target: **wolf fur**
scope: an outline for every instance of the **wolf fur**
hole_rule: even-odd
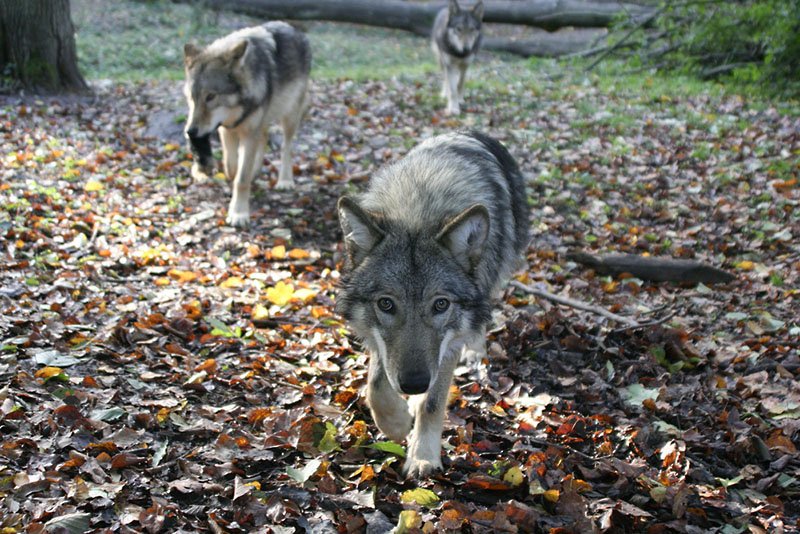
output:
[[[435,19],[431,35],[432,47],[443,75],[443,85],[441,94],[447,101],[446,113],[450,115],[458,115],[463,98],[463,85],[467,69],[480,46],[482,31],[483,4],[481,0],[470,10],[462,10],[456,0],[449,0],[448,6],[439,11]]]
[[[390,440],[409,439],[404,470],[407,476],[422,477],[441,466],[441,436],[448,393],[454,369],[460,357],[479,358],[485,354],[485,331],[490,318],[490,301],[517,266],[528,241],[528,218],[523,178],[513,158],[500,143],[478,132],[439,135],[422,142],[400,161],[377,172],[365,193],[356,198],[344,196],[337,203],[346,252],[345,271],[337,298],[337,309],[371,353],[366,397],[377,426]],[[410,395],[410,404],[403,396]]]
[[[224,173],[233,180],[232,193],[226,220],[228,224],[243,227],[249,226],[249,201],[252,179],[261,168],[270,124],[280,119],[283,132],[279,178],[275,186],[278,190],[294,188],[291,143],[309,102],[308,90],[311,55],[308,40],[302,33],[284,22],[274,21],[258,26],[239,30],[217,40],[204,48],[188,43],[184,48],[186,79],[184,91],[190,109],[185,131],[196,157],[192,172],[195,179],[203,179],[213,168],[210,141],[211,132],[218,130],[222,144]]]

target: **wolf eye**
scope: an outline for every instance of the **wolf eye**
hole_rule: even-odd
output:
[[[208,93],[205,98],[206,102],[209,102],[213,100],[217,96],[216,93]]]
[[[379,310],[385,313],[389,313],[393,311],[394,307],[394,304],[391,298],[386,297],[378,298],[377,305]]]
[[[434,302],[433,311],[436,313],[442,313],[446,311],[449,307],[450,303],[448,299],[444,298],[439,298]]]

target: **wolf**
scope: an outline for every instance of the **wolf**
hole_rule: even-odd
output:
[[[446,114],[457,116],[460,112],[460,105],[463,99],[463,86],[467,68],[480,47],[482,32],[483,5],[481,0],[470,10],[462,10],[456,0],[449,0],[448,6],[439,11],[433,24],[431,38],[431,45],[443,75],[443,84],[441,96],[447,100]]]
[[[184,90],[189,109],[185,132],[195,157],[191,173],[196,180],[203,180],[214,168],[209,135],[218,130],[222,144],[224,173],[234,182],[226,222],[232,226],[247,227],[250,219],[249,200],[252,180],[261,167],[268,138],[268,126],[279,119],[283,132],[280,169],[276,189],[290,189],[294,187],[291,143],[309,103],[308,91],[311,54],[308,40],[303,33],[284,22],[272,21],[265,24],[236,31],[213,42],[205,48],[189,43],[184,46],[185,80]]]
[[[499,142],[479,132],[459,132],[432,137],[419,144],[402,159],[374,174],[367,191],[358,197],[344,196],[338,200],[338,214],[344,242],[345,263],[336,302],[337,312],[347,320],[370,354],[366,399],[378,428],[390,439],[398,441],[409,436],[404,472],[407,477],[422,477],[441,467],[441,438],[447,398],[453,372],[460,358],[479,359],[485,354],[485,335],[490,316],[491,297],[497,293],[518,264],[528,242],[528,217],[524,180],[513,158]]]

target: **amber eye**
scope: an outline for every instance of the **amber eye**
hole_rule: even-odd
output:
[[[377,304],[379,310],[385,313],[389,313],[393,311],[394,307],[394,304],[391,298],[386,297],[382,297],[378,299]]]
[[[442,313],[446,311],[449,307],[450,303],[448,299],[444,298],[438,298],[434,303],[433,309],[435,313]]]

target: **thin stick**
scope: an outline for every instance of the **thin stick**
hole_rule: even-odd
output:
[[[512,279],[510,285],[539,297],[544,298],[563,305],[604,316],[613,320],[631,327],[637,328],[641,326],[639,323],[632,319],[616,314],[605,309],[596,306],[592,306],[566,297],[562,297],[545,290],[537,289]]]

